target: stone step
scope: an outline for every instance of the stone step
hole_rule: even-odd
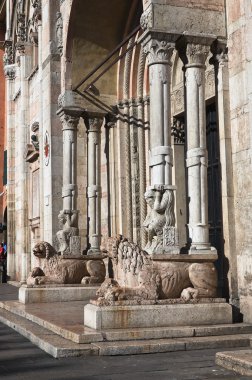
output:
[[[251,376],[252,379],[252,349],[248,349],[246,350],[232,351],[224,352],[220,352],[216,354],[216,364],[223,367],[236,372],[242,375],[247,376]]]
[[[212,325],[194,326],[189,326],[167,327],[145,328],[117,329],[103,330],[103,336],[104,340],[109,341],[139,340],[161,339],[170,338],[196,337],[213,336],[228,335],[252,333],[252,324],[242,323],[235,324]]]
[[[48,330],[43,327],[36,324],[20,316],[14,314],[4,309],[0,309],[0,321],[28,339],[34,344],[55,358],[83,356],[98,355],[100,351],[96,347],[89,344],[80,344],[74,343]]]
[[[199,337],[176,338],[172,339],[156,339],[148,340],[126,341],[104,342],[99,342],[91,343],[91,345],[99,349],[99,355],[104,356],[123,355],[127,355],[151,353],[171,352],[177,351],[194,350],[207,349],[222,348],[245,347],[249,347],[251,335],[245,334],[237,334],[239,335],[234,335]]]
[[[102,341],[103,338],[101,333],[84,326],[83,320],[81,324],[74,324],[68,325],[67,322],[63,322],[53,318],[50,320],[53,314],[44,309],[49,305],[51,309],[50,304],[43,304],[41,307],[41,312],[38,314],[33,311],[33,305],[28,306],[24,305],[17,301],[5,301],[0,303],[0,310],[3,309],[15,315],[19,316],[40,326],[51,332],[60,336],[75,343],[81,344],[85,344],[97,341]],[[65,307],[61,310],[62,303],[54,303],[53,307],[60,313],[66,313]],[[76,311],[72,309],[73,313]]]
[[[50,331],[76,343],[88,343],[106,341],[144,340],[174,338],[209,336],[228,335],[252,333],[252,325],[244,323],[234,324],[215,325],[193,326],[164,327],[142,328],[120,329],[115,329],[99,331],[83,326],[83,320],[78,323],[74,321],[71,325],[66,321],[59,318],[60,314],[66,314],[71,310],[75,320],[78,313],[82,312],[84,303],[83,302],[77,310],[75,306],[76,302],[69,303],[67,308],[65,307],[66,303],[55,303],[52,311],[50,304],[43,304],[35,306],[29,305],[24,305],[17,301],[5,301],[0,303],[0,307],[6,310],[22,317],[41,326]]]

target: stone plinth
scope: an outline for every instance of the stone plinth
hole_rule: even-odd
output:
[[[95,329],[110,329],[153,327],[176,326],[195,325],[218,324],[232,323],[232,311],[231,306],[223,302],[210,302],[212,303],[184,304],[154,305],[138,305],[116,306],[106,306],[100,307],[95,305],[89,304],[84,307],[84,322],[85,326]]]
[[[77,301],[87,301],[96,296],[96,292],[99,287],[95,286],[73,285],[62,285],[32,286],[22,285],[19,290],[19,301],[24,304],[35,303],[54,302]]]

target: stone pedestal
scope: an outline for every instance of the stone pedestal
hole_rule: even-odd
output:
[[[232,309],[230,305],[226,304],[224,299],[218,299],[215,301],[205,302],[194,304],[181,304],[155,305],[146,305],[106,306],[100,307],[95,305],[89,304],[84,307],[84,322],[85,326],[95,329],[108,329],[145,328],[149,328],[171,326],[187,326],[213,324],[219,324],[232,323]]]

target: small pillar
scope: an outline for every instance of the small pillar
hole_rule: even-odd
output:
[[[149,163],[151,171],[151,185],[145,194],[145,198],[151,209],[147,215],[146,219],[143,224],[148,233],[148,242],[145,248],[149,253],[179,253],[177,229],[175,227],[174,200],[174,192],[175,188],[172,184],[173,151],[171,145],[171,94],[170,90],[171,80],[171,68],[172,64],[171,59],[175,45],[172,39],[172,35],[150,31],[146,31],[142,37],[142,41],[147,58],[149,70],[150,92],[150,140]]]
[[[202,43],[188,41],[186,47],[186,53],[187,61],[185,65],[186,73],[186,104],[187,126],[187,149],[186,164],[188,172],[188,186],[189,208],[189,236],[191,245],[189,254],[201,253],[208,253],[211,249],[209,241],[208,210],[207,168],[208,164],[208,158],[206,142],[206,121],[205,98],[205,62],[210,50],[210,45],[205,41]]]
[[[88,155],[87,159],[88,163],[88,184],[87,188],[88,208],[88,228],[89,242],[90,246],[87,254],[100,254],[101,236],[101,191],[102,193],[101,184],[100,174],[101,152],[101,128],[104,120],[103,116],[98,115],[88,115],[85,121],[87,127],[88,143]]]
[[[76,204],[77,186],[76,182],[77,160],[77,129],[80,117],[84,110],[77,108],[62,108],[57,113],[60,117],[62,123],[63,139],[63,185],[62,189],[63,207],[59,214],[59,224],[61,229],[56,233],[59,243],[59,251],[62,254],[66,254],[77,255],[81,254],[80,239],[78,225],[78,214],[79,212],[76,208]]]

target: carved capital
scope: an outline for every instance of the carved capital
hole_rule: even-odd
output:
[[[186,49],[186,54],[188,61],[188,65],[199,65],[204,66],[208,55],[210,50],[210,47],[206,45],[188,43]]]
[[[65,113],[61,115],[60,118],[63,128],[61,129],[66,130],[73,129],[73,130],[77,129],[77,128],[79,121],[80,117],[75,115],[65,114]]]
[[[103,123],[103,117],[90,117],[88,121],[88,132],[101,132],[101,128]]]
[[[149,65],[160,63],[167,64],[171,65],[171,58],[173,53],[174,47],[175,46],[173,42],[165,41],[167,40],[150,39],[146,44],[144,47],[144,51],[147,57],[147,61]]]

